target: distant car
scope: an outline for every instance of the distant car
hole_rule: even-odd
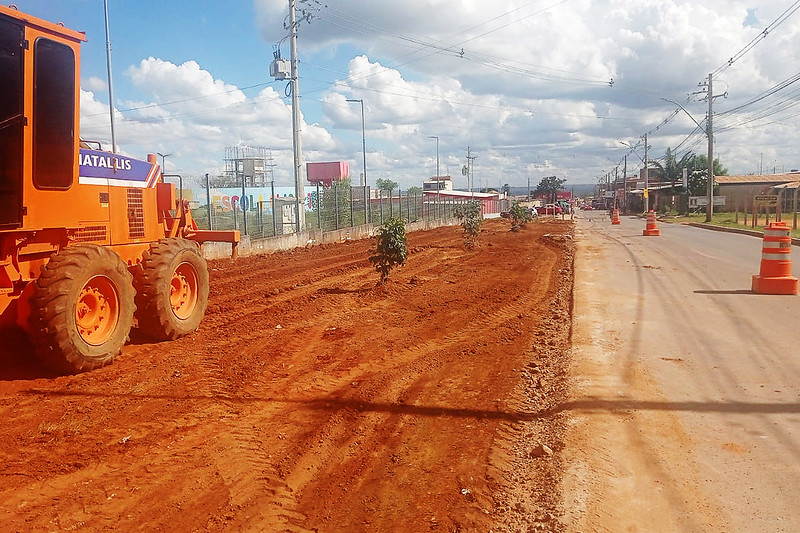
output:
[[[594,207],[590,204],[583,204],[581,207],[581,209],[587,211],[594,210]]]
[[[540,206],[536,208],[539,215],[557,215],[562,213],[562,208],[554,204],[548,204],[544,206]]]

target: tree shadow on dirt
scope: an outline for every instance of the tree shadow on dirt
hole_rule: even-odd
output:
[[[15,328],[11,328],[0,331],[0,381],[8,381],[29,380],[58,377],[58,375],[43,364],[35,354],[32,343],[23,331]]]
[[[101,392],[74,390],[55,390],[29,389],[23,394],[72,397],[123,398],[149,400],[181,400],[190,401],[215,400],[227,403],[256,404],[296,404],[302,408],[332,412],[344,410],[414,416],[501,420],[512,422],[530,421],[551,418],[566,412],[580,412],[677,411],[761,414],[800,413],[800,403],[713,402],[697,401],[671,402],[640,400],[615,400],[589,399],[566,402],[550,408],[534,412],[460,408],[443,406],[409,405],[399,402],[374,402],[343,399],[325,398],[310,400],[298,400],[267,397],[238,397],[210,395],[133,394],[125,393],[112,394]]]
[[[321,288],[316,291],[317,294],[335,295],[352,294],[362,294],[370,292],[374,288],[371,286],[369,287],[364,287],[353,289],[348,289],[337,287]]]

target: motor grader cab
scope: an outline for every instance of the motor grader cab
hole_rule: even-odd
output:
[[[208,269],[198,244],[207,241],[231,242],[235,254],[239,232],[199,231],[184,200],[176,201],[174,184],[165,183],[153,154],[145,161],[82,147],[79,135],[80,47],[85,35],[23,13],[12,7],[0,6],[0,325],[16,325],[28,330],[36,351],[45,362],[63,372],[81,372],[111,363],[127,340],[135,320],[142,333],[156,340],[174,339],[195,330],[204,316],[208,297]]]

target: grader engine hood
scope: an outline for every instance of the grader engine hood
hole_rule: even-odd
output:
[[[154,187],[160,175],[159,165],[145,161],[141,161],[117,154],[88,149],[80,149],[79,158],[79,184],[148,188]]]

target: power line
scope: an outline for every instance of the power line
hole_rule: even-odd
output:
[[[796,0],[780,15],[773,21],[760,33],[739,51],[735,54],[724,64],[712,72],[712,77],[716,77],[729,68],[751,50],[760,42],[767,37],[769,33],[781,24],[797,11],[800,7],[800,0]]]

